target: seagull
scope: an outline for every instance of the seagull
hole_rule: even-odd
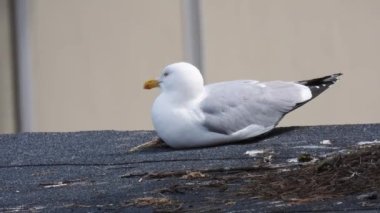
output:
[[[144,85],[144,89],[160,88],[161,92],[154,102],[151,111],[153,125],[159,138],[172,148],[189,148],[211,146],[241,141],[258,136],[273,130],[285,115],[316,97],[336,82],[341,73],[330,75],[316,79],[292,82],[280,81],[261,82],[254,80],[240,80],[228,81],[204,85],[204,81],[199,69],[189,63],[180,62],[166,66],[158,79],[146,81]]]

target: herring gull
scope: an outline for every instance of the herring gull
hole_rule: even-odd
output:
[[[165,143],[174,148],[187,148],[209,146],[235,142],[251,138],[268,132],[273,129],[285,115],[319,95],[337,81],[337,77],[341,75],[340,73],[310,80],[293,82],[279,81],[260,82],[255,80],[242,80],[228,81],[205,85],[200,71],[193,65],[184,62],[180,62],[169,65],[163,69],[161,76],[157,79],[147,81],[144,85],[144,89],[160,88],[161,92],[154,102],[152,109],[152,119],[154,127],[158,135]]]

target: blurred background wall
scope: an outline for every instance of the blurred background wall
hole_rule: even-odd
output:
[[[12,41],[11,22],[10,18],[11,16],[10,5],[9,1],[0,0],[0,133],[5,132],[14,132],[17,128],[17,112],[15,99],[16,93],[14,74],[15,73],[13,57]]]
[[[0,0],[0,134],[21,131],[72,131],[105,129],[128,130],[151,129],[150,108],[159,91],[144,91],[141,86],[145,80],[158,76],[162,68],[168,64],[179,61],[189,61],[200,67],[208,83],[238,79],[275,80],[302,80],[342,71],[345,75],[335,86],[313,101],[288,115],[280,125],[302,125],[367,123],[380,122],[380,1],[374,0],[233,0],[163,0],[159,1],[147,0]]]

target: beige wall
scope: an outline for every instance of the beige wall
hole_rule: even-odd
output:
[[[295,0],[280,1],[272,0],[261,1],[243,0],[233,1],[223,0],[202,1],[203,5],[205,64],[208,82],[243,78],[265,80],[283,79],[288,80],[301,80],[338,72],[344,72],[342,79],[336,86],[306,105],[288,115],[281,125],[305,125],[345,123],[361,123],[380,122],[380,1],[372,0],[317,0],[313,1]]]
[[[29,0],[31,16],[29,22],[31,29],[31,38],[33,86],[34,131],[66,131],[108,129],[131,130],[152,128],[150,117],[150,107],[158,91],[142,91],[142,84],[145,80],[156,76],[165,65],[177,61],[184,60],[185,51],[183,36],[183,1],[173,0],[152,1],[146,0]],[[344,72],[342,80],[327,92],[287,117],[281,125],[295,125],[380,122],[380,96],[380,0],[289,0],[285,1],[263,0],[208,0],[201,1],[202,29],[205,75],[208,82],[236,79],[282,80],[301,80],[338,72]]]
[[[35,131],[63,131],[105,129],[145,129],[152,128],[150,122],[150,108],[155,96],[159,92],[146,92],[141,88],[145,79],[154,77],[164,65],[183,59],[180,2],[171,0],[161,1],[137,0],[132,1],[118,0],[35,0],[32,5],[31,12],[33,64],[33,92],[35,96]]]
[[[7,0],[0,0],[0,133],[10,133],[16,131],[16,114],[14,98],[15,98],[14,90],[13,71],[13,62],[12,55],[13,55],[11,43],[10,13],[10,2]]]

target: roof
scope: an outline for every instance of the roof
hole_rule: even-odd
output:
[[[322,158],[366,145],[375,145],[380,143],[380,124],[359,124],[357,125],[340,125],[278,128],[264,136],[240,143],[221,146],[195,149],[177,150],[166,147],[151,148],[132,153],[128,153],[129,149],[155,137],[155,133],[151,131],[100,131],[61,133],[27,133],[0,135],[0,193],[0,211],[13,210],[74,210],[97,211],[117,210],[162,211],[228,211],[253,210],[264,211],[300,210],[304,211],[319,210],[331,211],[364,209],[369,210],[380,210],[380,204],[376,192],[366,191],[350,195],[334,196],[330,198],[312,200],[308,202],[292,202],[279,198],[259,195],[242,190],[253,186],[258,179],[254,175],[260,176],[275,172],[279,173],[307,167],[314,161],[320,162]],[[365,197],[365,193],[375,193],[374,196]],[[377,160],[376,165],[380,164]]]

